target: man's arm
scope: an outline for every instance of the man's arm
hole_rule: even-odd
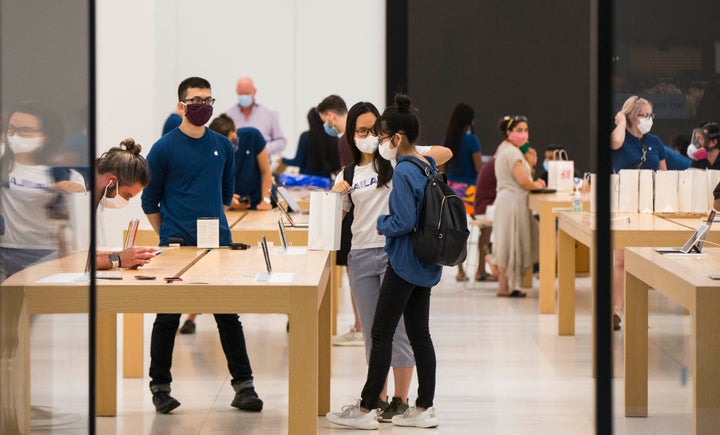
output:
[[[267,141],[266,148],[268,152],[269,157],[281,154],[286,147],[287,142],[284,134],[280,126],[279,119],[277,112],[272,113],[272,125],[270,133],[270,137]]]
[[[267,147],[256,156],[257,163],[259,167],[261,182],[261,196],[263,199],[257,204],[256,209],[259,210],[268,210],[272,209],[272,205],[264,201],[264,198],[270,198],[270,190],[272,187],[272,174],[269,161]]]
[[[155,255],[156,248],[150,247],[131,247],[119,252],[115,252],[105,251],[96,253],[96,268],[99,270],[106,270],[114,268],[110,256],[112,254],[117,254],[119,258],[119,268],[129,269],[141,266],[150,262],[150,261]]]
[[[162,223],[162,220],[161,215],[158,211],[158,213],[146,214],[146,216],[151,225],[155,231],[159,234]]]

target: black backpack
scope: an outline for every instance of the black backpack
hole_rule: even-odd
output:
[[[424,263],[432,265],[454,266],[463,262],[467,256],[466,245],[469,235],[466,212],[463,202],[447,184],[445,174],[438,171],[433,172],[430,166],[413,157],[405,161],[413,163],[424,173],[427,178],[423,200],[419,208],[418,221],[413,232],[410,236],[414,246],[415,255]]]
[[[336,265],[343,266],[347,266],[347,256],[351,248],[352,234],[351,226],[354,219],[354,203],[343,219],[342,223],[341,238],[341,245],[340,250],[336,252]],[[354,175],[355,163],[350,163],[343,170],[343,179],[352,186]]]

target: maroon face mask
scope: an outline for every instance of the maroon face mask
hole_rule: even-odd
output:
[[[202,126],[206,124],[212,116],[213,112],[213,106],[205,104],[191,104],[186,106],[186,111],[185,115],[192,124],[196,126]]]

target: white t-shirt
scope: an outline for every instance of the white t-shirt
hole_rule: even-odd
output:
[[[354,206],[354,217],[352,225],[352,249],[365,249],[381,247],[385,247],[385,237],[376,233],[378,215],[390,213],[388,203],[392,182],[388,182],[385,186],[378,188],[378,175],[374,168],[372,163],[366,165],[355,167],[352,186],[354,190],[351,195]],[[343,198],[343,211],[349,211],[351,207],[350,199],[346,194]],[[335,183],[337,184],[344,179],[341,172],[336,178]]]
[[[416,145],[415,148],[418,153],[422,155],[425,155],[431,150],[432,146],[428,146]],[[393,168],[397,165],[397,159],[394,159],[390,161]]]
[[[4,234],[0,238],[0,246],[5,247],[23,249],[44,249],[53,250],[58,249],[57,229],[57,222],[48,221],[46,207],[49,202],[57,193],[48,191],[47,188],[55,183],[50,168],[42,165],[28,166],[16,163],[9,175],[9,186],[0,188],[0,214],[4,218],[5,228]],[[71,170],[69,180],[84,186],[85,182],[81,174]]]

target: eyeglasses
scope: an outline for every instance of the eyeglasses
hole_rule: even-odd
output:
[[[361,138],[366,138],[369,134],[376,135],[377,135],[375,129],[373,128],[366,128],[363,127],[356,129],[355,134],[356,137]]]
[[[653,119],[655,118],[655,114],[653,113],[649,113],[651,114],[638,114],[637,116],[638,118],[649,119]]]
[[[399,131],[395,133],[383,132],[379,132],[378,135],[380,142],[383,142],[391,138],[396,134],[404,135],[407,134],[403,131]]]
[[[203,99],[199,97],[194,97],[190,99],[186,99],[181,102],[193,104],[203,104],[207,105],[212,106],[216,100],[215,98],[209,97],[205,99]]]
[[[515,123],[522,122],[526,122],[527,124],[528,120],[526,116],[520,115],[508,116],[510,115],[503,117],[503,122],[508,122],[507,127],[506,125],[506,130],[510,130]]]
[[[39,128],[27,127],[16,127],[10,124],[7,128],[7,135],[12,136],[16,133],[22,137],[27,137],[32,136],[39,133],[42,133],[43,130]]]

